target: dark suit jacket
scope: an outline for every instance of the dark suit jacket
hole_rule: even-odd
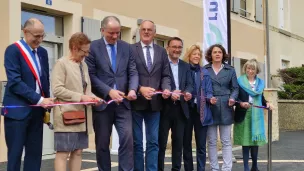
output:
[[[170,69],[169,62],[166,50],[162,47],[155,44],[153,44],[154,53],[154,57],[151,72],[149,72],[146,63],[144,56],[142,47],[140,42],[131,45],[131,49],[135,59],[138,72],[139,76],[139,86],[145,86],[154,88],[156,90],[164,90],[166,89],[171,90],[170,81]],[[161,95],[152,96],[152,100],[148,101],[144,97],[140,95],[136,101],[132,102],[132,110],[145,110],[160,111],[162,107],[162,99]]]
[[[194,89],[193,82],[191,75],[190,65],[187,63],[181,60],[179,60],[178,67],[178,74],[179,84],[179,88],[181,91],[182,92],[187,92],[192,93],[193,89]],[[184,96],[180,96],[180,101],[179,99],[184,114],[186,118],[189,118],[189,108],[188,103],[184,100]],[[170,98],[164,100],[164,112],[170,112],[170,106],[174,103],[172,99]],[[172,91],[176,90],[175,82],[174,79],[172,71],[170,66],[171,83],[171,87]]]
[[[3,105],[23,105],[25,106],[37,104],[41,97],[41,95],[36,92],[36,80],[30,69],[17,46],[14,43],[6,48],[4,60],[4,64],[7,77],[7,83],[6,87],[3,101]],[[48,60],[48,55],[46,50],[42,47],[37,47],[37,54],[39,58],[41,69],[41,74],[40,78],[43,91],[46,98],[50,97],[49,67]],[[7,108],[7,113],[5,116],[13,119],[20,120],[26,118],[33,108],[29,107],[25,107],[23,108]],[[3,115],[5,113],[2,111]]]
[[[127,95],[130,90],[134,90],[137,91],[138,87],[138,73],[136,69],[136,64],[129,44],[123,41],[119,40],[117,42],[116,68],[115,72],[113,71],[108,53],[106,47],[106,45],[103,38],[92,42],[90,48],[90,55],[86,58],[86,62],[88,66],[92,87],[92,92],[97,96],[102,98],[106,100],[110,100],[109,92],[113,87],[115,83],[117,90],[124,92]],[[106,105],[102,105],[93,108],[94,110],[101,111],[105,109]],[[130,109],[130,104],[128,100],[124,99],[123,102],[128,109]]]
[[[236,109],[235,107],[235,112],[234,121],[237,122],[242,122],[244,120],[246,113],[247,109],[241,107],[240,104],[241,103],[235,103]],[[249,95],[240,85],[239,90],[239,92],[238,96],[237,101],[242,102],[248,102],[249,100]],[[262,105],[265,106],[266,106],[267,101],[265,99],[264,95],[262,95]]]

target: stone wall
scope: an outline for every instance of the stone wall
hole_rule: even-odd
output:
[[[279,128],[282,130],[289,130],[293,131],[300,130],[304,130],[304,100],[280,100],[278,101],[279,115]]]

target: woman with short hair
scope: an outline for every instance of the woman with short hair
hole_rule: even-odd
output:
[[[240,85],[238,99],[239,103],[236,103],[235,113],[234,136],[234,145],[242,145],[244,171],[249,171],[249,166],[248,162],[249,158],[249,150],[252,158],[252,166],[251,171],[259,171],[257,164],[258,151],[258,147],[266,144],[266,138],[264,122],[264,112],[262,108],[253,107],[252,104],[258,106],[265,106],[268,108],[270,107],[270,103],[265,100],[263,93],[265,85],[263,80],[256,76],[261,70],[258,63],[256,59],[251,59],[246,62],[242,69],[244,74],[238,78],[239,87]]]
[[[88,133],[90,133],[92,129],[92,112],[90,106],[86,105],[73,104],[73,105],[54,106],[54,141],[56,154],[55,161],[55,171],[66,171],[66,164],[68,157],[69,170],[74,171],[80,171],[82,158],[82,150],[88,147]],[[96,102],[100,103],[101,99],[93,95],[91,91],[91,84],[87,66],[83,59],[89,55],[90,43],[91,42],[85,34],[79,32],[72,35],[69,41],[69,45],[70,55],[60,58],[55,65],[52,74],[52,92],[58,102]],[[72,113],[73,117],[77,118],[77,114],[85,114],[85,122],[70,124],[64,119],[67,113]]]
[[[231,126],[233,122],[233,107],[238,96],[238,89],[239,87],[237,81],[236,73],[233,67],[226,63],[228,60],[228,55],[224,47],[219,44],[215,44],[210,47],[206,52],[205,59],[210,63],[203,67],[209,71],[212,82],[213,94],[217,99],[216,103],[210,107],[211,108],[213,119],[213,124],[209,126],[207,134],[208,138],[208,154],[212,171],[216,171],[220,170],[219,167],[218,158],[217,143],[218,129],[219,129],[222,146],[223,163],[221,171],[232,171],[232,156],[231,133]]]

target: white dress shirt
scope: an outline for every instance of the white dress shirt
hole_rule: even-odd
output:
[[[256,82],[256,79],[253,83],[249,82],[250,85],[252,90],[255,91],[256,84],[255,86]],[[249,103],[253,103],[253,99],[249,94]]]
[[[179,75],[178,69],[179,59],[177,63],[173,63],[171,59],[169,58],[168,58],[169,60],[169,64],[170,62],[171,69],[174,79],[176,90],[179,90],[179,82],[178,73]]]
[[[151,59],[152,64],[153,64],[154,58],[154,51],[153,42],[148,45],[144,44],[142,41],[140,42],[143,50],[144,58],[145,56],[146,66],[147,64],[147,47],[145,46],[150,46],[149,51],[150,51]]]
[[[212,68],[216,76],[224,67],[224,64],[222,64],[218,72],[216,72],[213,66],[212,64]]]

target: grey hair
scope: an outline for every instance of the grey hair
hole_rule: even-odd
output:
[[[110,21],[114,21],[113,20],[118,22],[119,24],[120,25],[121,25],[120,20],[115,16],[108,16],[104,17],[104,18],[101,22],[101,28],[106,28],[106,27]]]
[[[23,26],[23,29],[27,29],[26,28],[34,26],[37,22],[40,22],[43,26],[43,22],[40,20],[36,18],[31,18],[27,20],[26,21]]]
[[[141,28],[143,23],[145,22],[149,22],[153,24],[155,33],[156,31],[156,27],[155,23],[151,20],[143,20],[140,25],[140,29]]]
[[[251,67],[256,70],[256,74],[259,74],[261,71],[261,69],[259,65],[257,60],[255,59],[251,59],[247,61],[244,65],[242,69],[242,71],[245,75],[246,73],[246,71],[247,67]]]

